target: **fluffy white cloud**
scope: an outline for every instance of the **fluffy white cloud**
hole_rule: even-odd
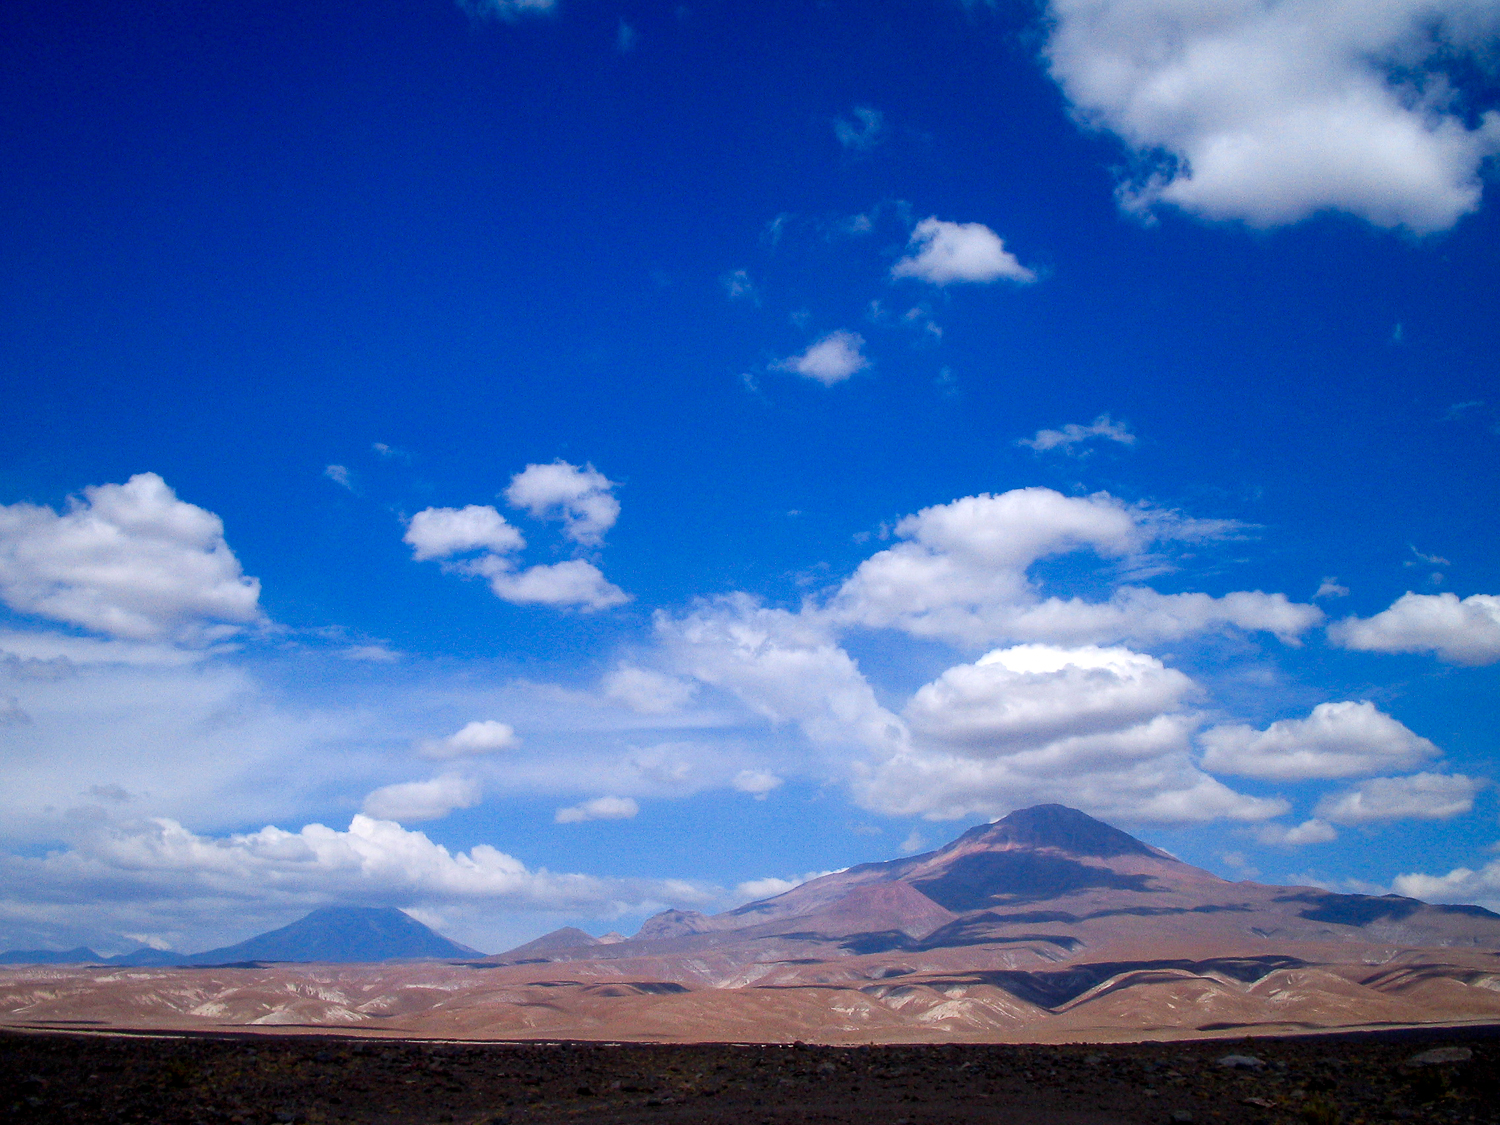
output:
[[[1216,773],[1281,780],[1352,777],[1413,767],[1439,754],[1438,748],[1368,702],[1347,701],[1318,704],[1306,719],[1279,720],[1261,732],[1245,725],[1223,725],[1206,731],[1198,738],[1204,749],[1203,765]]]
[[[565,535],[583,546],[598,547],[620,514],[620,504],[611,492],[615,485],[590,465],[581,467],[559,460],[549,464],[531,464],[513,477],[505,493],[507,502],[539,519],[558,519],[563,522]]]
[[[860,334],[839,329],[821,338],[800,355],[787,358],[773,365],[780,369],[802,375],[829,386],[845,380],[869,366],[871,362],[861,353],[865,342]]]
[[[1024,645],[991,653],[973,664],[956,666],[915,693],[904,714],[910,726],[910,743],[858,775],[856,789],[866,806],[895,815],[922,815],[935,820],[999,814],[1033,803],[1059,801],[1105,816],[1137,821],[1191,822],[1226,818],[1257,820],[1285,812],[1285,802],[1259,800],[1238,794],[1193,766],[1186,749],[1196,720],[1180,708],[1195,686],[1189,678],[1149,656],[1128,650]]]
[[[1042,429],[1032,439],[1019,439],[1017,444],[1041,452],[1057,449],[1069,455],[1074,454],[1076,448],[1097,440],[1106,440],[1129,446],[1135,444],[1137,438],[1124,423],[1113,421],[1108,414],[1100,414],[1088,427],[1072,422],[1059,429]]]
[[[200,643],[226,637],[261,619],[258,580],[244,576],[239,562],[224,540],[222,521],[215,514],[178,499],[159,475],[141,472],[124,484],[88,487],[60,514],[48,507],[22,503],[0,507],[0,598],[16,610],[130,640]]]
[[[1453,593],[1424,595],[1408,592],[1384,611],[1366,619],[1348,618],[1329,627],[1329,638],[1348,649],[1387,653],[1430,652],[1451,663],[1474,665],[1492,664],[1500,660],[1500,596],[1476,594],[1461,600]]]
[[[653,671],[629,665],[622,665],[603,677],[604,695],[620,702],[639,714],[652,715],[665,715],[678,711],[691,700],[697,689],[694,683]]]
[[[557,809],[554,820],[560,824],[580,823],[588,821],[630,819],[638,815],[639,811],[638,803],[630,797],[604,796],[587,801],[575,806]]]
[[[783,778],[767,771],[746,769],[739,772],[731,781],[732,787],[738,791],[752,795],[756,800],[765,800],[771,792],[783,784]]]
[[[1486,112],[1470,129],[1464,104],[1443,73],[1450,60],[1494,48],[1500,12],[1490,0],[1165,0],[1051,0],[1052,33],[1044,55],[1082,123],[1116,133],[1140,157],[1143,170],[1119,191],[1123,206],[1142,213],[1166,203],[1211,219],[1237,219],[1262,227],[1292,223],[1322,209],[1346,211],[1383,227],[1403,226],[1419,233],[1446,229],[1480,204],[1480,163],[1500,149],[1500,113]]]
[[[1023,265],[1007,250],[998,235],[982,223],[956,223],[929,217],[915,226],[908,245],[908,254],[893,266],[891,273],[894,278],[912,277],[941,287],[955,282],[988,283],[1002,278],[1024,283],[1035,281],[1037,276]]]
[[[492,591],[503,600],[518,604],[531,604],[578,608],[585,611],[595,611],[614,607],[630,600],[630,596],[607,580],[597,567],[585,560],[570,560],[554,564],[536,565],[524,570],[515,570],[507,559],[487,554],[464,569],[488,578]]]
[[[377,789],[364,799],[362,811],[367,815],[378,819],[402,822],[412,822],[440,819],[456,809],[472,807],[479,802],[481,794],[479,783],[470,778],[449,774],[428,780],[394,784]]]
[[[533,604],[596,611],[625,603],[630,597],[608,581],[594,564],[578,559],[521,569],[511,555],[525,546],[524,537],[491,506],[471,505],[461,509],[433,508],[419,512],[410,520],[404,540],[412,547],[414,561],[441,559],[477,551],[479,555],[442,564],[449,570],[486,578],[496,597],[517,604]],[[562,461],[549,465],[531,465],[513,478],[506,498],[535,515],[564,520],[566,534],[582,545],[597,545],[618,514],[619,505],[608,491],[612,484],[590,467],[581,470]]]
[[[1284,595],[1249,591],[1214,597],[1199,593],[1163,595],[1144,587],[1122,586],[1105,602],[1040,597],[1026,572],[1038,560],[1088,549],[1110,560],[1138,557],[1153,541],[1206,539],[1233,530],[1229,525],[1186,519],[1168,511],[1129,506],[1105,494],[1071,498],[1046,488],[1032,487],[995,495],[973,496],[923,510],[898,522],[893,532],[904,541],[867,559],[831,600],[827,612],[838,624],[898,628],[915,635],[978,645],[1003,640],[1085,644],[1131,639],[1141,641],[1173,639],[1228,625],[1249,631],[1266,630],[1289,642],[1322,620],[1317,607],[1291,603]]]
[[[1280,824],[1266,824],[1256,831],[1255,836],[1261,843],[1276,846],[1299,846],[1331,842],[1339,837],[1335,828],[1324,820],[1313,818],[1291,827]]]
[[[417,751],[424,757],[438,759],[451,759],[465,756],[486,754],[519,747],[520,741],[511,725],[495,720],[470,721],[457,732],[444,738],[423,740],[417,744]]]
[[[1065,738],[1126,730],[1175,709],[1196,689],[1191,679],[1150,656],[1120,648],[1103,649],[1092,646],[1072,650],[1043,645],[1024,645],[989,653],[976,662],[949,668],[939,679],[919,689],[907,706],[904,714],[915,737],[964,754],[988,758],[1043,747]]]
[[[413,548],[414,561],[426,561],[479,550],[503,554],[521,549],[526,545],[522,534],[491,506],[469,505],[461,509],[447,508],[431,508],[418,512],[409,522],[404,541]]]
[[[858,773],[854,793],[866,807],[894,816],[921,816],[935,820],[1001,816],[1013,809],[1039,803],[1064,803],[1103,818],[1126,822],[1200,823],[1223,819],[1255,821],[1285,814],[1288,802],[1253,798],[1236,792],[1195,767],[1186,750],[1193,724],[1181,716],[1163,716],[1125,731],[1058,741],[1033,752],[988,759],[924,749],[905,751]]]
[[[329,464],[325,468],[323,476],[350,491],[355,490],[350,470],[345,466],[337,464]]]
[[[1419,773],[1411,776],[1374,778],[1364,782],[1346,792],[1329,796],[1319,803],[1315,815],[1334,824],[1356,825],[1380,821],[1402,819],[1445,820],[1469,811],[1481,783],[1465,776]]]

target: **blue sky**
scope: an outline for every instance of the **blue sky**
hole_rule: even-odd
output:
[[[0,946],[209,947],[331,902],[398,904],[471,944],[495,950],[564,923],[627,930],[664,904],[716,910],[815,873],[937,845],[974,823],[1044,800],[1075,804],[1221,874],[1500,906],[1495,760],[1500,568],[1494,514],[1500,477],[1500,225],[1493,199],[1500,140],[1500,16],[1478,0],[1244,0],[1204,12],[1188,0],[647,5],[569,0],[78,7],[20,0],[3,13],[0,333]]]

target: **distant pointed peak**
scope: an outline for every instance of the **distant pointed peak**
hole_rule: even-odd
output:
[[[1122,855],[1141,855],[1161,859],[1174,859],[1167,853],[1143,843],[1127,833],[1073,808],[1059,804],[1044,804],[1014,811],[992,824],[978,826],[963,834],[952,846],[980,841],[993,846],[1012,846],[1055,849],[1077,855],[1104,858]]]

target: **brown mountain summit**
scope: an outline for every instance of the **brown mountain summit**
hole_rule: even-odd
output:
[[[713,916],[671,909],[649,919],[634,937],[602,951],[582,931],[562,930],[490,960],[513,963],[545,946],[552,960],[619,958],[713,950],[722,955],[759,961],[761,949],[795,944],[799,957],[816,953],[818,958],[1013,945],[1048,960],[1084,951],[1190,948],[1196,952],[1264,942],[1394,942],[1401,945],[1500,949],[1500,917],[1480,907],[1432,905],[1397,896],[1340,895],[1312,887],[1281,887],[1223,880],[1079,811],[1055,803],[1019,810],[992,824],[977,826],[936,851],[901,859],[860,865],[815,879],[782,894]]]

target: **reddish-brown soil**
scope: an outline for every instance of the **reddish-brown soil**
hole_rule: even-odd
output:
[[[831,1047],[754,1045],[462,1044],[347,1039],[327,1036],[163,1036],[0,1032],[0,1117],[12,1122],[129,1125],[315,1125],[319,1123],[521,1125],[575,1121],[599,1125],[672,1125],[708,1121],[734,1125],[788,1125],[801,1122],[863,1125],[1142,1125],[1188,1121],[1221,1125],[1368,1125],[1386,1122],[1500,1122],[1500,1027],[1335,1037],[1070,1046],[980,1045]],[[1410,1060],[1421,1051],[1457,1044],[1469,1049],[1466,1060],[1415,1067]],[[1230,1054],[1252,1055],[1261,1064],[1232,1069],[1218,1061]]]

